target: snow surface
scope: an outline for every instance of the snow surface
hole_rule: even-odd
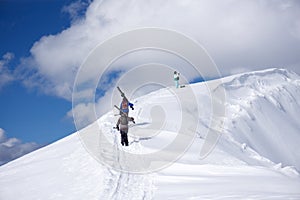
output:
[[[204,159],[200,159],[199,152],[204,141],[211,117],[211,104],[210,95],[205,84],[214,84],[214,81],[190,85],[197,95],[199,114],[199,122],[196,137],[190,147],[181,158],[171,165],[155,173],[137,174],[116,171],[96,161],[86,150],[82,144],[78,132],[48,146],[31,153],[0,167],[0,200],[70,199],[74,200],[113,199],[300,199],[300,152],[297,148],[300,141],[300,122],[298,118],[300,111],[300,78],[297,74],[281,69],[267,70],[241,74],[223,78],[223,84],[216,86],[215,90],[226,89],[226,123],[220,139],[211,154]],[[193,102],[188,103],[179,108],[175,96],[166,89],[161,89],[135,100],[136,109],[130,114],[136,118],[137,126],[146,126],[166,116],[158,116],[154,119],[150,118],[149,110],[152,104],[170,108],[173,112],[167,114],[163,131],[159,134],[148,137],[137,137],[131,133],[129,138],[131,145],[127,147],[121,147],[119,134],[112,128],[116,122],[117,118],[112,111],[103,116],[99,120],[88,127],[79,131],[97,140],[97,131],[99,127],[106,133],[106,137],[115,145],[114,155],[120,156],[121,150],[143,154],[159,151],[176,137],[178,125],[177,113],[180,108],[184,112],[190,112],[189,108],[194,107]],[[184,95],[188,88],[181,88],[176,91],[177,95]],[[136,126],[132,126],[130,132],[134,132]]]

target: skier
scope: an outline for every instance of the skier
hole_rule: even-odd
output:
[[[134,104],[130,103],[124,94],[121,94],[122,98],[123,97],[122,101],[120,105],[120,111],[121,109],[120,113],[121,115],[121,111],[128,114],[129,112],[129,106],[133,111],[134,109]]]
[[[134,124],[135,122],[133,117],[127,117],[129,116],[125,113],[123,111],[116,125],[116,128],[119,132],[120,130],[121,138],[121,142],[122,146],[127,146],[129,145],[128,140],[128,125],[129,121],[132,121]]]
[[[119,87],[117,87],[117,88],[121,94],[121,97],[123,97],[122,101],[120,105],[120,114],[122,114],[122,112],[127,113],[128,116],[129,113],[129,106],[133,111],[134,109],[134,104],[130,103],[128,99],[126,97],[124,93],[124,91],[123,93]]]
[[[175,87],[178,88],[179,88],[179,77],[180,73],[176,71],[174,71],[174,77]]]

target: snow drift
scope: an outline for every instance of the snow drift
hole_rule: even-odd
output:
[[[295,166],[300,172],[300,151],[297,150],[300,139],[300,125],[299,121],[300,105],[300,83],[299,76],[286,70],[276,69],[241,75],[228,82],[223,85],[229,98],[227,102],[228,116],[230,120],[228,131],[233,139],[238,142],[248,146],[262,156],[276,163],[281,163],[285,166]]]
[[[214,81],[190,85],[197,95],[198,102],[201,112],[199,119],[197,135],[193,143],[183,156],[169,167],[155,173],[141,175],[124,172],[119,172],[97,162],[85,149],[82,145],[79,136],[75,133],[63,139],[0,167],[0,200],[12,200],[20,198],[27,200],[40,199],[203,199],[243,199],[247,198],[264,199],[300,199],[300,151],[296,151],[300,140],[300,123],[298,119],[300,111],[300,78],[297,74],[279,68],[267,70],[235,75],[221,79],[224,83],[216,86],[216,90],[221,88],[226,90],[226,123],[219,142],[211,154],[204,159],[199,158],[200,148],[204,141],[206,131],[209,127],[210,113],[210,96],[206,88],[206,84],[213,84]],[[148,138],[138,138],[128,137],[132,145],[125,150],[140,153],[157,150],[172,140],[176,134],[172,128],[176,126],[175,109],[174,113],[169,113],[167,125],[162,133]],[[139,122],[147,121],[147,113],[140,110],[150,104],[174,106],[174,97],[165,88],[144,96],[136,99],[136,110],[130,114]],[[98,124],[106,132],[107,136],[116,145],[113,151],[117,157],[120,153],[120,139],[118,133],[112,129],[117,119],[112,111],[103,116],[95,123],[81,131],[88,135],[97,135]],[[177,91],[184,95],[185,87]],[[183,110],[188,111],[188,107],[195,106],[190,103]]]

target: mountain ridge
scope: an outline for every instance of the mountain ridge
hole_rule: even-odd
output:
[[[200,112],[199,116],[200,120],[195,139],[182,157],[170,166],[153,174],[138,175],[116,171],[96,161],[86,150],[77,131],[62,139],[0,167],[0,199],[8,200],[17,198],[21,195],[25,200],[40,199],[129,199],[204,198],[217,199],[221,197],[231,199],[231,198],[296,199],[300,197],[298,189],[300,185],[299,169],[300,163],[296,147],[300,140],[299,135],[300,125],[297,119],[300,112],[300,79],[298,74],[282,69],[269,69],[261,71],[246,73],[223,78],[222,84],[217,86],[223,88],[226,92],[226,121],[222,135],[217,145],[211,154],[204,159],[199,159],[200,148],[204,141],[209,126],[210,114],[210,96],[206,86],[206,82],[197,83],[190,85],[197,97]],[[136,99],[136,109],[130,113],[138,121],[147,122],[150,114],[144,110],[149,105],[171,106],[170,118],[162,133],[146,139],[136,138],[129,134],[131,145],[126,151],[139,153],[148,151],[157,151],[167,143],[173,140],[176,135],[175,129],[176,109],[174,98],[167,88],[159,90],[147,95]],[[97,128],[103,129],[106,135],[115,145],[117,149],[116,156],[121,150],[118,133],[112,129],[116,119],[112,110],[101,117],[94,123],[80,131],[97,136]],[[184,96],[186,89],[176,90]]]

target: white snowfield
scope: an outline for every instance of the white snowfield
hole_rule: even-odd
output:
[[[158,115],[156,119],[150,119],[147,109],[154,105],[168,106],[174,113],[167,113],[166,120],[163,131],[159,134],[148,137],[129,135],[130,147],[121,147],[119,133],[112,127],[116,124],[117,118],[112,111],[103,116],[96,122],[80,131],[97,142],[97,136],[99,128],[105,132],[106,136],[116,146],[107,155],[119,157],[123,150],[131,152],[145,154],[161,150],[166,145],[172,142],[178,133],[175,130],[179,120],[176,118],[178,110],[188,112],[193,103],[198,104],[199,112],[199,122],[197,132],[192,144],[180,159],[161,170],[146,174],[134,174],[126,172],[120,172],[98,162],[87,151],[77,133],[71,135],[50,145],[31,153],[0,167],[0,200],[48,200],[53,199],[70,200],[131,199],[255,199],[300,199],[300,153],[299,149],[300,139],[300,76],[280,68],[241,74],[223,78],[223,84],[215,86],[226,90],[226,122],[216,147],[205,159],[200,159],[200,150],[205,139],[211,116],[210,97],[206,85],[214,82],[193,84],[175,91],[183,97],[189,86],[195,91],[198,101],[183,105],[179,109],[175,96],[166,89],[159,90],[134,100],[135,110],[130,112],[131,116],[135,117],[137,124],[129,130],[133,133],[135,126],[146,126],[160,119]]]

